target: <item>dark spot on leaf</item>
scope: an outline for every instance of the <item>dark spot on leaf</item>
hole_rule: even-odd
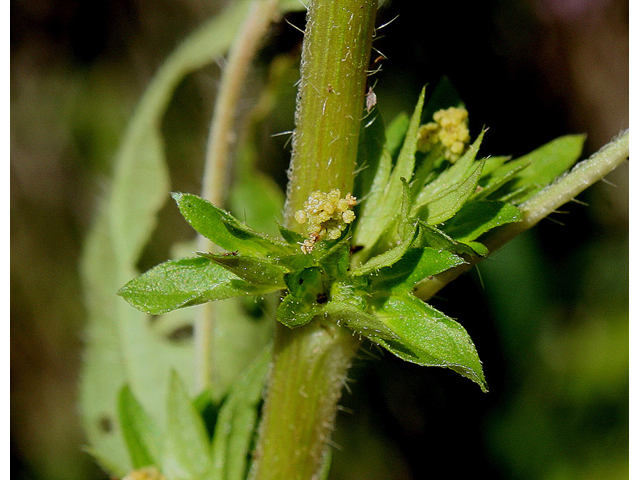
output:
[[[327,303],[328,299],[328,297],[326,293],[322,292],[323,293],[319,293],[316,297],[316,301],[318,304],[322,304]]]
[[[176,329],[169,333],[166,337],[169,341],[174,342],[178,342],[188,340],[192,338],[194,333],[193,325],[185,325]]]
[[[354,254],[360,251],[365,247],[361,245],[355,245],[351,247],[350,252],[352,254]]]
[[[113,429],[113,424],[111,419],[108,415],[105,415],[101,416],[98,423],[99,423],[99,428],[102,432],[106,433],[110,433]]]
[[[299,285],[302,285],[304,281],[303,278],[300,278],[299,281]]]

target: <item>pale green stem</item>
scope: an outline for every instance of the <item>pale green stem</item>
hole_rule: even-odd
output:
[[[240,95],[253,58],[261,44],[270,24],[278,12],[278,0],[255,0],[250,7],[233,43],[223,72],[212,119],[206,152],[202,189],[202,196],[216,205],[223,206],[227,193],[230,152],[234,136],[234,127]],[[217,302],[208,302],[198,308],[194,324],[196,357],[195,378],[197,392],[210,386],[214,368],[212,353]],[[199,251],[214,251],[217,247],[203,236],[198,236],[197,247]]]
[[[516,223],[510,224],[495,230],[484,242],[492,254],[508,242],[526,230],[532,227],[544,218],[575,197],[587,188],[603,178],[629,157],[629,134],[628,129],[589,158],[578,164],[568,173],[527,201],[517,206],[523,211],[523,221]],[[422,282],[416,286],[415,295],[424,300],[428,300],[443,287],[480,261],[482,257],[476,257],[467,264],[446,271]]]
[[[373,34],[377,0],[312,0],[309,5],[302,57],[301,77],[297,106],[290,180],[285,211],[285,222],[289,228],[300,228],[292,218],[313,190],[327,191],[338,187],[344,195],[352,189],[361,119],[364,112],[365,87]],[[292,330],[278,323],[272,363],[254,463],[249,477],[254,480],[309,480],[319,478],[328,450],[328,445],[346,372],[361,341],[351,333],[330,320],[316,320],[305,326]]]

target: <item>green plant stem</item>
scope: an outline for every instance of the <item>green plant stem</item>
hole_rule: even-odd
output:
[[[328,191],[336,187],[344,194],[352,190],[359,135],[365,95],[366,75],[369,61],[377,2],[373,0],[314,0],[310,3],[302,55],[301,76],[296,113],[296,128],[293,139],[293,152],[290,170],[290,179],[285,210],[285,221],[290,224],[294,213],[314,190]]]
[[[556,210],[561,206],[574,198],[587,188],[603,178],[629,157],[629,133],[627,129],[589,158],[578,164],[567,174],[528,200],[518,206],[523,213],[523,220],[497,229],[482,241],[492,254],[508,242],[536,224],[542,219]],[[484,257],[475,257],[466,264],[446,271],[422,282],[416,286],[415,295],[426,301],[447,284],[479,262]]]
[[[285,212],[285,222],[289,228],[295,228],[293,214],[303,203],[312,191],[338,188],[344,193],[352,190],[361,118],[363,114],[366,78],[373,34],[377,0],[312,0],[309,5],[303,51],[289,187]],[[255,480],[305,480],[319,478],[328,450],[328,443],[335,419],[337,405],[348,368],[361,341],[349,331],[337,326],[334,322],[317,319],[304,327],[293,329],[277,325],[274,353],[256,451],[250,477]]]
[[[216,205],[223,206],[226,198],[229,168],[230,151],[234,136],[233,132],[238,103],[247,74],[254,56],[260,46],[261,42],[278,10],[278,0],[255,0],[250,6],[232,46],[223,72],[212,119],[206,151],[202,190],[202,196]],[[196,357],[195,380],[197,392],[210,387],[214,373],[213,357],[212,353],[217,302],[210,302],[198,307],[194,324]],[[197,244],[198,251],[215,251],[217,247],[209,240],[199,234]]]

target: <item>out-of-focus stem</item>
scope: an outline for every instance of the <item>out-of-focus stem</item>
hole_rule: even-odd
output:
[[[233,43],[223,72],[211,123],[206,152],[202,189],[202,196],[216,205],[223,205],[226,198],[227,190],[230,150],[233,140],[237,106],[251,62],[261,43],[271,22],[278,11],[278,0],[255,0],[249,8],[244,21]],[[195,379],[197,391],[201,391],[210,386],[214,368],[212,351],[213,345],[213,332],[217,306],[217,302],[208,302],[198,308],[194,325],[196,358]],[[198,236],[197,247],[199,251],[214,251],[217,247],[203,236]]]

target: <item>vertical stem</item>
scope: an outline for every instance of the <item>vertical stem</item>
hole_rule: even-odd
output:
[[[289,187],[285,212],[285,221],[291,224],[293,213],[299,209],[312,191],[339,188],[343,194],[352,190],[359,134],[365,95],[366,74],[369,63],[377,0],[312,0],[309,6],[307,23],[302,53],[301,76],[296,113],[296,129],[294,135]]]
[[[293,213],[299,209],[312,191],[339,188],[343,194],[352,190],[361,118],[363,114],[366,78],[378,0],[310,0],[303,49],[289,187],[284,221],[293,229]],[[328,443],[335,420],[337,405],[348,369],[360,342],[351,332],[328,320],[316,319],[306,326],[293,329],[278,325],[272,365],[255,459],[250,476],[253,480],[309,480],[319,477],[328,450]]]

